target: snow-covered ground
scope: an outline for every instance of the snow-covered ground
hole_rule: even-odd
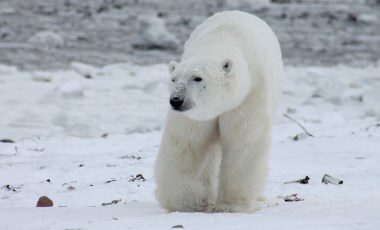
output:
[[[380,229],[380,94],[380,66],[371,66],[364,68],[354,68],[346,66],[322,67],[286,67],[284,97],[274,123],[274,134],[268,181],[264,195],[267,199],[259,212],[248,214],[167,213],[159,207],[154,197],[155,180],[153,174],[153,168],[168,105],[167,82],[167,68],[164,64],[144,67],[127,64],[114,64],[99,69],[79,63],[73,63],[71,69],[51,72],[37,71],[24,72],[10,66],[0,66],[0,140],[0,195],[0,229],[169,229],[173,226],[181,225],[186,229],[352,229]],[[45,195],[54,201],[53,208],[35,208],[38,198]],[[343,180],[343,185],[322,184],[321,179],[326,173]],[[297,141],[292,138],[304,131],[282,114],[287,114],[305,127],[314,137],[300,135]],[[285,202],[283,197],[295,193],[303,200],[298,202]],[[311,177],[309,184],[283,183],[306,177]]]

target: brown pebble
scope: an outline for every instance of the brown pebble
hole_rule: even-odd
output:
[[[53,201],[51,199],[46,196],[41,196],[38,201],[36,207],[52,207],[53,205]]]

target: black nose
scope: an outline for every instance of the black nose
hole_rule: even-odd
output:
[[[176,110],[180,109],[184,102],[184,100],[179,97],[174,97],[170,99],[170,103],[172,107]]]

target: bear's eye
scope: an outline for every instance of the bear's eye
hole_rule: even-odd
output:
[[[170,81],[175,82],[175,79],[174,78]]]
[[[196,82],[201,82],[203,79],[200,77],[195,77],[193,80]]]

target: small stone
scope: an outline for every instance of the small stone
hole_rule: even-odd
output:
[[[297,112],[296,109],[288,107],[287,109],[287,113],[292,114],[296,113]]]
[[[184,228],[184,226],[182,225],[176,225],[174,226],[170,227],[172,228]]]
[[[367,109],[365,112],[365,116],[370,117],[376,117],[377,113],[374,109],[370,108],[372,109]]]
[[[302,140],[307,138],[309,136],[305,133],[300,133],[298,134],[292,138],[295,142],[296,141]]]
[[[52,207],[53,205],[53,201],[51,199],[46,196],[41,196],[38,201],[36,207]]]
[[[52,80],[52,76],[48,74],[40,72],[34,72],[32,76],[32,80],[38,82],[51,82]]]
[[[349,87],[355,89],[362,88],[362,84],[361,84],[358,82],[351,82],[349,85]]]
[[[1,139],[0,142],[5,143],[15,143],[13,140],[9,139]]]

